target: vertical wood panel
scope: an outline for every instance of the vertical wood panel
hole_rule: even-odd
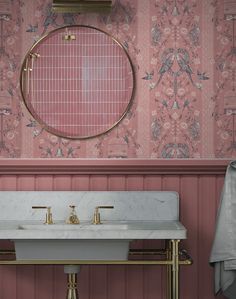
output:
[[[90,178],[90,190],[93,191],[104,191],[108,190],[108,177],[105,175],[91,175]]]
[[[90,266],[84,265],[81,267],[80,273],[78,275],[78,288],[79,298],[84,299],[90,299]]]
[[[164,175],[166,176],[162,176],[162,190],[171,191],[175,191],[180,193],[181,183],[180,185],[181,176],[179,175]],[[165,292],[166,294],[166,280],[163,274],[162,279],[162,285],[163,293]],[[165,270],[164,272],[166,273],[166,269],[163,270]],[[166,275],[165,276],[166,278]]]
[[[48,265],[50,266],[35,266],[35,298],[33,299],[40,299],[42,298],[47,299],[51,299],[53,298],[55,281],[54,280],[55,276],[54,275],[54,266]],[[54,182],[53,177],[52,175],[48,175],[44,176],[41,175],[36,177],[35,187],[37,190],[44,191],[52,191],[54,188]]]
[[[2,280],[2,287],[3,285],[2,295],[1,299],[7,299],[11,298],[12,299],[16,299],[17,294],[16,283],[16,267],[14,266],[4,266]]]
[[[119,265],[117,266],[108,266],[107,269],[107,298],[110,299],[125,299],[126,291],[126,266]]]
[[[35,299],[51,299],[53,298],[54,284],[54,275],[53,266],[37,266],[36,268],[35,275],[36,279],[35,284]]]
[[[163,190],[169,191],[173,191],[180,192],[180,182],[181,176],[177,175],[170,175],[166,176],[167,175],[163,176],[163,180],[162,187],[163,185]]]
[[[17,298],[34,298],[35,290],[35,266],[17,266],[16,269],[16,278]],[[21,175],[20,177],[19,175],[17,182],[17,186],[18,190],[23,191],[30,191],[35,189],[35,177],[32,175]]]
[[[89,190],[90,183],[90,179],[89,175],[75,175],[73,176],[72,177],[72,190],[77,191],[75,190],[81,191],[85,191]]]
[[[16,285],[16,266],[2,266],[1,268],[3,272],[2,275],[2,287],[3,285],[2,295],[1,299],[10,299],[8,298],[15,299],[16,297],[17,292]],[[15,175],[4,175],[2,176],[1,177],[1,190],[4,191],[13,190],[13,191],[17,190],[17,176]]]
[[[126,190],[126,177],[123,175],[110,175],[108,178],[108,190],[113,191],[122,191]]]
[[[31,191],[35,190],[35,178],[32,174],[31,176],[29,175],[22,175],[18,177],[18,190],[25,191]]]
[[[155,266],[144,266],[144,299],[164,299],[165,291],[165,281],[166,275],[165,277],[166,272],[163,266],[153,265]],[[151,191],[157,191],[162,189],[162,177],[159,175],[146,175],[144,178],[144,190]],[[142,245],[146,248],[164,248],[164,242],[160,240],[144,240]]]
[[[35,266],[17,266],[16,271],[17,269],[17,286],[16,284],[17,292],[17,297],[15,298],[34,298],[35,290]]]
[[[128,177],[127,175],[126,181],[127,191],[142,191],[144,188],[144,177],[140,175],[129,175]]]
[[[53,190],[53,175],[37,175],[35,178],[36,182],[35,183],[35,190],[42,191],[48,191]]]
[[[108,299],[112,298],[113,299],[123,299],[125,298],[126,290],[126,266],[125,266],[119,265],[121,266],[108,266],[107,269],[107,289],[108,287],[107,293]],[[111,191],[126,190],[126,177],[121,175],[110,175],[108,179],[108,189]]]
[[[54,271],[53,275],[54,279],[53,290],[53,298],[58,299],[64,299],[66,298],[67,282],[67,277],[65,273],[64,272],[64,266],[60,266],[56,265],[58,266],[54,266],[53,271]]]
[[[5,266],[0,265],[0,298],[3,298],[3,288],[5,288],[5,286],[3,284],[3,279]]]
[[[99,265],[93,265],[95,266],[90,266],[90,299],[108,299],[107,294],[107,266]]]
[[[127,266],[126,270],[127,276],[127,285],[126,292],[127,290],[126,297],[128,299],[139,299],[143,298],[144,287],[143,280],[144,282],[144,277],[143,272],[144,266],[139,265],[141,266]],[[126,184],[127,190],[128,191],[134,190],[135,191],[142,191],[144,187],[144,177],[140,175],[129,175],[131,176],[127,176]],[[143,242],[141,239],[140,241],[136,241],[131,243],[130,248],[143,248]]]
[[[2,191],[16,191],[17,189],[17,176],[15,175],[2,175],[0,178],[1,182],[0,180],[0,186]]]
[[[89,270],[90,272],[90,299],[107,299],[107,266],[101,266],[91,265]],[[90,189],[91,191],[95,190],[100,191],[107,190],[108,188],[108,177],[104,175],[92,175],[90,178]]]
[[[198,244],[198,264],[199,269],[198,273],[198,277],[199,285],[198,283],[199,293],[199,298],[204,299],[209,299],[214,298],[213,291],[213,270],[209,264],[209,260],[210,252],[213,240],[214,232],[216,204],[216,176],[201,176],[199,183],[199,192],[198,205],[199,203],[198,214],[199,219],[198,222],[199,235]]]
[[[151,190],[157,191],[161,191],[162,189],[162,176],[160,175],[145,175],[144,178],[144,190],[153,191]]]
[[[181,247],[186,249],[190,253],[194,260],[194,264],[191,266],[186,266],[181,267],[181,280],[180,291],[181,289],[180,297],[184,299],[196,299],[200,298],[198,294],[198,276],[197,274],[199,269],[198,258],[198,211],[198,185],[198,176],[183,176],[180,181],[181,187],[180,201],[181,221],[187,229],[187,240],[182,242],[181,243]]]
[[[127,266],[127,282],[126,295],[126,299],[142,299],[144,294],[143,279],[143,266],[137,266],[129,265],[131,266]]]
[[[61,191],[70,191],[72,188],[72,180],[70,175],[58,175],[54,176],[54,182],[53,186],[54,190]]]

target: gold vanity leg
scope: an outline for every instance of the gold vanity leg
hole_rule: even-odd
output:
[[[71,273],[67,274],[67,295],[66,299],[79,299],[77,288],[77,274],[75,273]]]
[[[66,299],[79,299],[77,287],[77,272],[78,274],[80,270],[80,266],[78,265],[64,265],[64,273],[67,274],[67,294]]]
[[[172,246],[172,295],[171,299],[179,299],[179,253],[178,255],[179,249],[179,244],[180,240],[171,240]]]
[[[172,265],[167,265],[167,299],[172,299]],[[170,240],[166,240],[166,257],[167,261],[171,261],[172,259],[172,242]]]

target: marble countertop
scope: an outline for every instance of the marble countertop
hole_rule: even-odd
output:
[[[9,239],[13,240],[26,239],[90,239],[128,239],[132,240],[139,239],[186,239],[186,228],[177,220],[169,220],[165,221],[161,220],[157,221],[109,221],[99,225],[94,225],[85,221],[78,225],[72,225],[66,224],[62,221],[58,221],[51,225],[46,225],[38,221],[0,221],[0,239]]]

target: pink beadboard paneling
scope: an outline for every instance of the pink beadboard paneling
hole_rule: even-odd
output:
[[[119,267],[108,266],[107,269],[107,295],[108,299],[112,298],[115,299],[125,298],[126,294],[127,278],[126,280],[127,267],[122,265],[117,266]],[[109,176],[108,177],[108,190],[113,191],[126,190],[126,177],[123,175],[111,175]]]
[[[108,299],[107,294],[107,289],[108,287],[107,282],[108,284],[107,275],[107,267],[109,266],[103,265],[91,265],[90,268],[90,299]]]
[[[198,183],[199,179],[198,176],[183,176],[180,181],[181,196],[180,200],[180,204],[181,220],[186,227],[188,232],[186,241],[183,241],[181,247],[186,249],[190,252],[194,262],[191,267],[185,267],[181,273],[181,295],[185,298],[198,299],[198,261],[198,254],[197,250],[198,238],[198,200],[199,196],[198,191]],[[185,286],[189,286],[186,288]]]
[[[216,177],[212,176],[202,176],[199,180],[199,187],[198,210],[198,228],[199,232],[198,237],[198,264],[199,268],[198,275],[198,286],[201,298],[203,299],[207,299],[212,296],[213,284],[212,273],[213,275],[213,270],[208,264],[212,241],[213,241],[214,230],[216,203],[215,199],[216,195]]]
[[[90,182],[89,186],[90,190],[103,191],[108,190],[108,179],[106,175],[91,175],[90,178]]]
[[[51,175],[37,175],[35,179],[36,179],[35,186],[35,190],[42,191],[53,190],[53,185],[54,181],[53,180],[53,176]]]
[[[31,265],[30,266],[26,266],[22,267],[21,266],[17,266],[16,271],[16,282],[17,298],[34,298],[35,292],[35,266]]]
[[[2,175],[0,178],[0,182],[1,190],[5,191],[10,190],[17,190],[17,176],[15,175]]]
[[[2,295],[1,299],[7,299],[11,298],[13,299],[17,299],[18,290],[17,289],[17,273],[16,266],[4,266],[3,270],[2,283]]]
[[[53,298],[60,299],[65,299],[66,294],[67,290],[67,278],[65,274],[64,273],[64,267],[62,266],[58,266],[58,265],[53,267],[54,282],[53,285]]]
[[[146,266],[144,266],[144,298],[147,299],[164,298],[166,282],[165,277],[166,279],[166,273],[165,268],[161,266],[153,265],[152,267]],[[150,190],[148,191],[157,190],[162,190],[162,177],[160,176],[158,177],[154,175],[145,175],[143,185],[144,183],[144,190]],[[158,240],[144,240],[142,245],[146,248],[164,248],[164,241]]]
[[[115,299],[126,298],[126,271],[127,271],[125,266],[119,265],[115,267],[113,266],[108,266],[107,269],[107,298],[110,299],[110,298]]]
[[[108,178],[108,190],[119,191],[126,190],[126,177],[123,175],[110,175]]]
[[[55,277],[53,269],[54,269],[54,266],[49,265],[45,266],[40,266],[36,267],[35,274],[35,299],[43,299],[41,298],[48,299],[52,299],[54,295],[53,296],[54,289]],[[60,283],[65,283],[64,281]]]
[[[92,162],[83,162],[79,161],[71,168],[70,160],[57,165],[51,160],[41,168],[44,172],[38,172],[37,161],[32,161],[29,167],[16,161],[16,163],[8,161],[5,165],[0,176],[0,190],[7,190],[152,190],[174,190],[180,192],[180,214],[181,220],[188,230],[188,239],[182,242],[181,246],[187,249],[194,259],[194,264],[190,266],[181,266],[180,299],[214,299],[213,286],[213,271],[208,262],[214,231],[217,207],[226,169],[227,161],[190,161],[173,161],[172,166],[169,161],[161,163],[155,162],[152,168],[150,161],[136,161],[136,167],[134,161],[113,161],[114,167],[112,169],[112,161],[101,161],[92,168]],[[77,280],[81,299],[133,299],[165,299],[166,273],[164,267],[156,266],[83,266]],[[19,299],[24,298],[29,299],[64,299],[66,290],[66,277],[61,266],[0,266],[0,299]],[[137,241],[132,243],[132,247],[140,248],[143,246],[151,248],[160,245],[160,241]],[[11,165],[10,170],[5,166]],[[53,170],[49,166],[53,166]]]
[[[53,181],[53,188],[54,190],[63,191],[67,191],[72,190],[72,183],[71,176],[67,175],[55,175]]]
[[[89,187],[90,179],[89,175],[73,175],[72,178],[72,190],[79,190],[81,191],[86,190],[84,191],[89,190]]]
[[[90,299],[90,272],[91,274],[90,267],[92,266],[81,266],[80,272],[78,275],[78,291],[80,298],[86,299]]]
[[[55,289],[56,279],[55,271],[54,270],[55,266],[50,265],[48,266],[36,266],[35,269],[35,298],[33,299],[41,299],[39,298],[49,299],[53,298]],[[54,178],[48,175],[44,178],[44,180],[42,176],[36,176],[36,180],[35,185],[37,189],[38,190],[42,191],[46,190],[51,191],[54,189]],[[62,282],[61,280],[61,283],[65,283],[64,281]],[[18,189],[21,190],[23,189]]]
[[[17,183],[18,189],[27,191],[31,191],[35,190],[35,177],[31,175],[22,175],[17,178]]]

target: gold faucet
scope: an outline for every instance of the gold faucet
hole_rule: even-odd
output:
[[[67,220],[66,221],[67,224],[79,224],[80,222],[78,216],[76,214],[75,207],[77,206],[73,205],[68,206],[72,209],[70,214]]]
[[[112,209],[115,207],[113,206],[99,206],[95,207],[95,209],[93,217],[93,221],[92,223],[97,225],[98,224],[102,224],[100,217],[99,209]]]
[[[51,208],[50,206],[32,206],[32,209],[47,209],[46,218],[44,224],[53,224],[53,222]]]

